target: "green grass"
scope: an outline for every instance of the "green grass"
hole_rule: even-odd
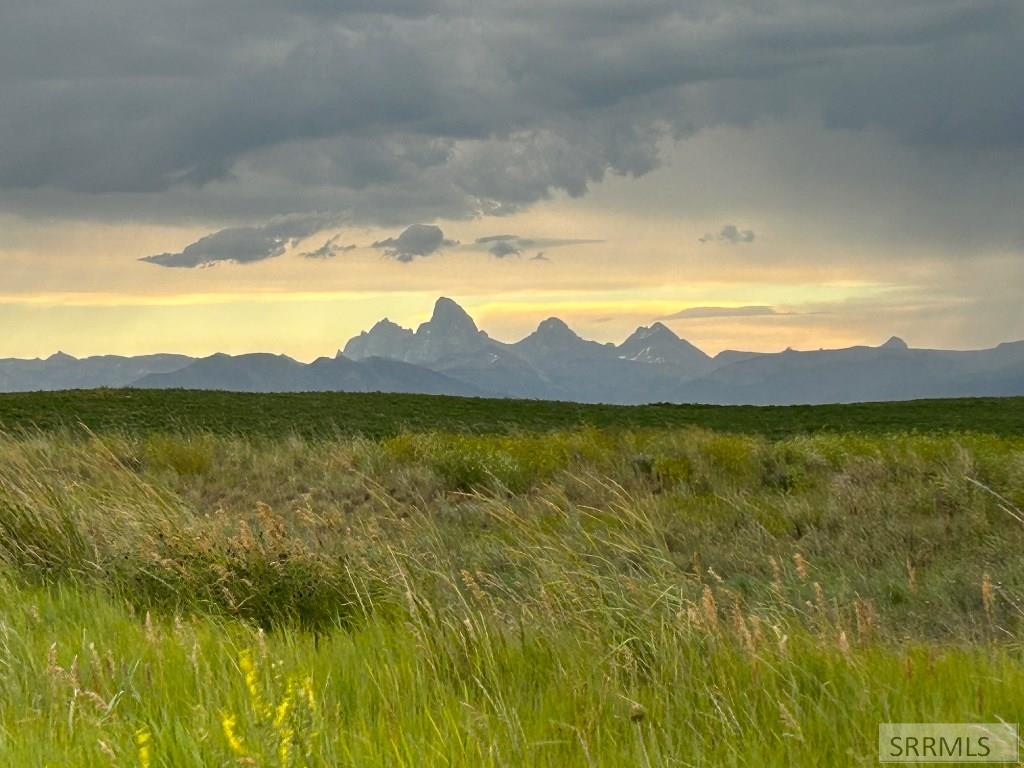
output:
[[[3,588],[4,606],[0,717],[5,725],[0,749],[5,765],[140,765],[137,734],[148,734],[151,766],[270,765],[375,766],[874,765],[878,721],[1017,721],[1024,671],[1019,652],[1009,647],[940,647],[920,643],[840,649],[833,633],[789,632],[784,644],[769,626],[757,642],[746,648],[728,629],[710,630],[685,620],[650,622],[635,642],[614,630],[610,617],[591,616],[582,635],[579,618],[566,627],[551,619],[532,618],[528,626],[509,625],[486,604],[466,603],[459,613],[411,611],[401,619],[371,618],[353,630],[318,637],[287,629],[264,636],[243,624],[201,616],[185,621],[145,618],[104,594],[79,590]],[[224,718],[232,718],[240,754],[231,748],[223,728]],[[246,650],[253,660],[253,689],[246,684]],[[291,744],[287,761],[279,760],[282,735]],[[278,707],[288,698],[292,704],[276,726]]]
[[[537,431],[478,423],[471,429],[356,430],[363,434],[225,431],[206,420],[203,429],[42,429],[0,437],[0,764],[80,766],[296,765],[369,766],[874,765],[879,721],[1020,722],[1024,667],[1024,523],[1024,435],[980,432],[825,431],[787,436],[619,423]],[[216,403],[179,393],[212,414]]]
[[[656,428],[698,426],[723,431],[762,434],[773,437],[820,432],[862,432],[876,434],[905,430],[931,432],[974,431],[1003,435],[1024,435],[1024,398],[986,398],[814,406],[725,406],[683,405],[613,406],[537,401],[364,393],[249,394],[216,392],[141,390],[93,390],[67,392],[0,394],[0,429],[75,427],[81,423],[95,431],[126,431],[153,433],[202,430],[223,434],[278,436],[291,433],[307,436],[362,435],[371,437],[390,436],[405,431],[495,432],[548,431],[588,425],[603,428]]]

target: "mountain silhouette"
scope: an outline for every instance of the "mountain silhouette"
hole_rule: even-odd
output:
[[[621,344],[617,348],[618,356],[622,359],[656,365],[663,364],[673,364],[686,368],[696,374],[710,370],[713,366],[712,359],[705,353],[689,342],[680,338],[670,329],[661,322],[657,322],[649,327],[641,326]]]
[[[843,349],[770,353],[726,350],[712,358],[659,322],[639,328],[620,344],[604,344],[582,338],[558,317],[548,318],[522,340],[512,343],[495,340],[479,329],[472,317],[452,299],[443,297],[436,302],[430,319],[412,331],[385,318],[347,342],[334,358],[320,358],[308,364],[277,354],[215,355],[198,359],[180,355],[102,356],[79,359],[59,351],[45,360],[0,359],[0,391],[50,390],[103,387],[176,388],[269,392],[278,391],[373,391],[526,398],[629,404],[660,402],[727,404],[787,404],[898,400],[936,397],[1024,395],[1024,342],[1005,343],[990,349],[963,351],[915,349],[895,335],[878,347],[858,346]]]
[[[256,353],[237,356],[218,354],[200,359],[177,371],[148,375],[135,382],[134,387],[152,389],[197,389],[260,392],[335,391],[369,392],[373,391],[478,396],[485,393],[473,386],[428,369],[402,362],[377,357],[358,362],[343,357],[318,359],[307,365],[286,356]]]
[[[478,329],[473,319],[454,301],[444,296],[436,301],[431,319],[420,325],[415,332],[400,327],[386,319],[379,322],[368,332],[364,332],[347,343],[341,353],[344,357],[354,360],[361,360],[370,357],[381,357],[419,364],[434,364],[455,356],[487,347],[492,343],[485,333]]]

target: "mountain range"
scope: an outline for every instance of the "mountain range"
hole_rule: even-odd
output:
[[[514,344],[491,339],[455,301],[440,297],[429,320],[413,331],[385,319],[351,340],[332,358],[324,357],[307,364],[283,355],[257,354],[195,358],[181,355],[103,356],[80,359],[61,353],[37,360],[0,359],[0,392],[108,387],[212,389],[239,391],[371,391],[546,399],[609,403],[688,402],[717,404],[789,404],[896,400],[939,397],[1024,395],[1024,342],[1005,343],[990,349],[963,351],[913,349],[895,336],[879,347],[860,346],[831,350],[764,353],[728,350],[711,357],[659,322],[638,329],[619,345],[582,339],[558,317],[542,321],[534,332]]]

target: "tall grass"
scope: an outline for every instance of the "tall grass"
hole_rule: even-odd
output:
[[[1017,721],[1020,712],[1024,527],[1007,512],[1024,502],[1024,442],[985,436],[803,437],[777,441],[693,430],[608,431],[588,429],[538,436],[405,435],[380,441],[224,438],[212,436],[15,435],[0,440],[0,759],[11,765],[714,765],[873,764],[878,721]]]

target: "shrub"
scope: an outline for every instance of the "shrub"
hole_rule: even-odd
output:
[[[202,434],[194,435],[156,435],[146,438],[143,448],[143,459],[149,467],[156,469],[169,469],[180,475],[207,475],[212,469],[215,462],[214,452],[215,442],[211,436]]]

